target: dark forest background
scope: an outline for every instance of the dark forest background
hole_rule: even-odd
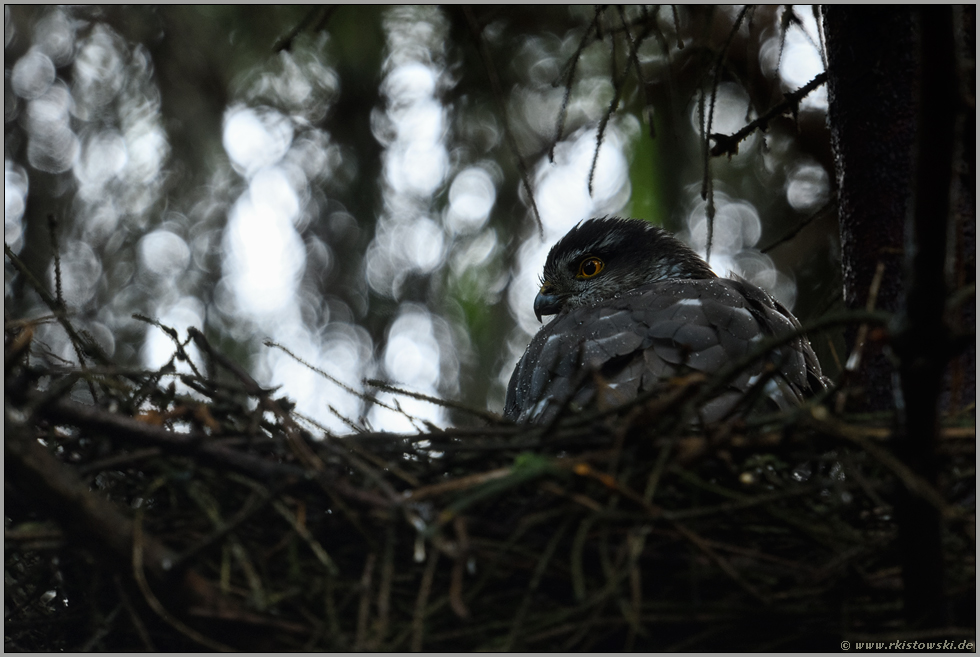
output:
[[[828,408],[890,425],[889,445],[914,481],[946,485],[931,442],[943,421],[975,417],[975,7],[905,8],[778,6],[95,6],[4,6],[5,317],[8,387],[25,345],[12,336],[29,325],[30,366],[48,369],[38,389],[45,395],[105,407],[106,393],[73,377],[63,390],[52,382],[73,371],[160,372],[162,411],[175,399],[205,399],[177,374],[218,376],[217,351],[271,389],[309,430],[330,436],[482,425],[501,410],[508,377],[537,326],[531,306],[546,249],[580,219],[609,214],[640,217],[672,230],[706,257],[718,273],[737,272],[786,303],[806,327],[826,373],[842,387]],[[897,495],[908,627],[954,624],[944,597],[940,523],[950,519],[917,494]],[[41,583],[42,601],[17,598],[17,613],[58,605],[60,588]],[[975,470],[958,469],[955,477],[961,501]],[[845,311],[864,312],[862,324],[835,320]],[[24,518],[5,514],[7,530]],[[28,416],[48,402],[27,402]]]
[[[363,378],[375,378],[499,411],[507,378],[535,327],[530,307],[546,248],[580,219],[617,212],[666,225],[705,253],[707,205],[713,205],[713,265],[721,275],[733,270],[773,292],[806,321],[842,304],[826,87],[818,81],[803,101],[783,105],[725,155],[706,158],[700,131],[730,134],[766,113],[821,72],[825,54],[811,9],[680,7],[535,8],[227,7],[10,9],[6,9],[5,142],[7,242],[40,279],[54,284],[56,235],[65,300],[79,323],[121,365],[161,365],[170,342],[159,330],[131,317],[137,312],[180,330],[196,325],[266,383],[284,385],[302,411],[340,431],[345,425],[326,406],[351,419],[405,430],[412,425],[372,408],[261,342],[268,337],[355,389]],[[6,265],[7,311],[29,317],[46,309]],[[54,323],[39,334],[55,359],[77,360],[63,331]],[[830,374],[838,370],[844,344],[814,340]],[[443,426],[453,419],[420,402],[410,411]]]

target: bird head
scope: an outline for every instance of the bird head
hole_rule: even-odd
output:
[[[579,223],[554,245],[547,256],[539,292],[534,301],[534,312],[540,322],[543,315],[554,315],[566,308],[573,308],[611,298],[650,283],[674,278],[716,278],[709,266],[692,250],[664,230],[643,220],[616,218],[595,218]]]

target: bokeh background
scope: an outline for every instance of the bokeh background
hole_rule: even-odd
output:
[[[703,132],[731,134],[825,70],[821,35],[811,7],[480,7],[274,6],[57,7],[4,5],[5,243],[54,291],[59,268],[63,294],[76,326],[89,333],[120,367],[158,368],[172,358],[175,344],[161,329],[132,317],[138,312],[180,332],[195,326],[266,386],[279,386],[303,414],[334,433],[347,433],[353,426],[401,432],[473,421],[470,416],[426,401],[376,390],[364,380],[379,379],[412,391],[500,412],[511,370],[538,326],[531,307],[547,249],[579,220],[610,214],[639,217],[664,226],[706,255],[709,202],[715,210],[710,263],[718,274],[736,273],[770,291],[805,321],[840,303],[839,250],[825,87],[816,88],[793,115],[779,117],[741,143],[736,156],[705,158]],[[5,261],[5,316],[44,317],[51,311]],[[52,364],[79,362],[60,324],[47,321],[34,339]],[[831,375],[838,368],[829,338],[814,345]]]

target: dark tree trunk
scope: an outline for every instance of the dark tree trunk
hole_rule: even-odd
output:
[[[963,374],[967,368],[975,368],[975,351],[969,350],[948,366],[950,358],[967,346],[949,330],[945,310],[948,292],[971,282],[975,256],[975,126],[961,99],[973,93],[973,85],[959,80],[955,46],[959,35],[961,60],[972,57],[973,11],[961,10],[957,36],[952,7],[906,8],[856,8],[833,6],[823,11],[829,65],[830,121],[839,189],[844,299],[850,309],[865,306],[878,262],[886,268],[876,307],[896,313],[890,346],[897,359],[898,387],[894,367],[879,350],[865,351],[865,364],[857,374],[866,391],[863,407],[870,410],[896,409],[895,451],[922,480],[937,486],[936,443],[941,409],[954,411],[975,388],[975,373]],[[903,570],[905,615],[912,627],[940,627],[946,625],[948,612],[943,584],[942,522],[936,506],[903,486],[895,498]],[[975,313],[960,309],[951,318],[959,331],[975,327]]]
[[[949,285],[953,293],[975,283],[976,273],[976,121],[975,102],[967,102],[967,98],[975,98],[976,80],[975,72],[976,64],[976,5],[966,5],[953,11],[957,34],[957,61],[959,72],[959,114],[956,121],[957,126],[952,201],[953,222],[949,244],[950,259]],[[976,351],[974,339],[969,339],[966,350],[952,361],[947,371],[941,407],[953,411],[964,409],[976,401]],[[975,297],[960,297],[959,307],[950,315],[954,330],[964,333],[975,330],[976,320]]]
[[[915,48],[911,8],[831,6],[824,7],[824,28],[827,40],[829,115],[838,189],[844,303],[851,309],[864,309],[878,262],[885,268],[875,308],[892,312],[898,311],[903,285],[904,225],[910,201],[911,177],[910,164],[915,131]],[[857,375],[866,392],[863,406],[867,410],[884,410],[894,407],[892,372],[893,367],[876,343],[865,346],[862,365]],[[846,337],[851,348],[855,337],[853,330]]]
[[[907,224],[907,291],[893,339],[893,348],[899,358],[902,396],[897,451],[925,480],[935,485],[937,477],[936,445],[940,394],[949,348],[948,331],[943,319],[946,298],[945,269],[956,112],[956,74],[952,9],[947,6],[921,9],[915,12],[919,28],[918,51],[920,55],[920,88],[914,164],[913,202]],[[941,627],[946,624],[940,518],[938,510],[922,497],[902,488],[898,501],[899,539],[902,551],[905,607],[906,617],[912,625],[923,627]]]

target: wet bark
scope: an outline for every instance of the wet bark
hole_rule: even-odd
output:
[[[865,352],[865,364],[858,373],[866,392],[862,410],[896,410],[895,451],[914,472],[935,487],[938,465],[935,449],[941,410],[951,411],[963,405],[964,391],[975,390],[975,376],[967,378],[960,372],[976,357],[965,342],[975,327],[974,316],[962,309],[947,314],[948,293],[968,283],[965,265],[975,263],[975,182],[973,156],[975,127],[963,101],[973,90],[964,86],[955,48],[958,40],[962,60],[967,31],[972,33],[973,13],[962,11],[954,31],[954,11],[950,6],[919,8],[832,7],[824,10],[824,24],[828,47],[831,130],[839,188],[844,298],[850,308],[864,307],[878,262],[886,267],[876,307],[896,313],[889,345],[898,363],[890,364],[879,348]],[[949,614],[943,584],[942,520],[936,507],[903,486],[895,497],[903,571],[905,616],[911,627],[943,627]]]
[[[885,269],[875,308],[895,312],[899,307],[903,286],[904,224],[910,203],[912,149],[915,132],[915,49],[911,9],[873,6],[855,7],[835,5],[823,8],[828,62],[829,119],[838,189],[843,289],[844,302],[849,309],[864,309],[878,262],[884,263]],[[882,352],[881,345],[872,342],[864,347],[863,364],[857,375],[866,392],[862,410],[886,410],[894,407],[892,365]],[[846,335],[849,348],[853,346],[856,330]]]

